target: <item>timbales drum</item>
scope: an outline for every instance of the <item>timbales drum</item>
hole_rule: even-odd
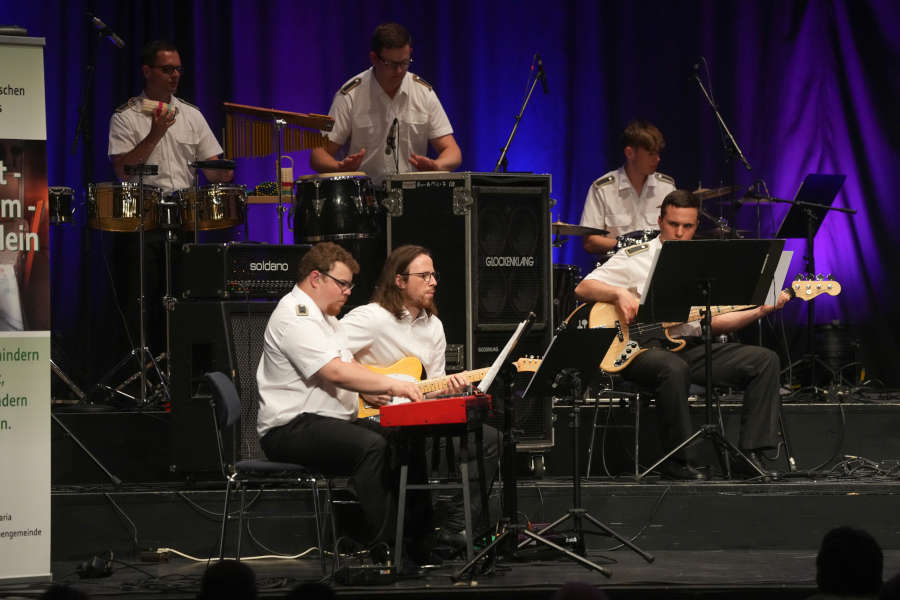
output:
[[[198,217],[197,229],[201,231],[217,230],[243,225],[246,215],[247,197],[246,186],[215,183],[200,188],[198,197],[193,187],[179,190],[178,195],[180,200],[182,219],[182,227],[189,231],[195,229],[194,220],[195,204]]]
[[[87,210],[87,223],[89,227],[100,230],[118,232],[134,232],[139,230],[141,225],[141,212],[139,211],[140,187],[138,183],[127,183],[102,182],[88,185]],[[157,229],[157,207],[162,195],[159,187],[143,185],[143,215],[144,231]]]

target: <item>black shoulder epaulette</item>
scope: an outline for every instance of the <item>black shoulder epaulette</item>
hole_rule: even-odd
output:
[[[613,182],[616,178],[612,175],[607,175],[607,176],[599,178],[593,182],[593,185],[598,186],[602,186]]]
[[[631,257],[646,251],[650,248],[648,243],[641,244],[632,246],[623,249],[627,256]]]
[[[426,81],[420,77],[414,74],[413,79],[414,81],[426,87],[429,91],[433,91],[433,86]]]
[[[357,77],[351,81],[341,88],[340,93],[344,95],[348,94],[351,91],[356,87],[361,84],[361,78]]]
[[[131,98],[127,101],[116,108],[115,111],[116,113],[120,113],[128,109],[131,105],[133,101],[136,101],[137,97],[132,97],[134,98]]]
[[[675,186],[675,180],[671,177],[665,174],[656,171],[655,175],[658,180],[671,184],[673,186]]]

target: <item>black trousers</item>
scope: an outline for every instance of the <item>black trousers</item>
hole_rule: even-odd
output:
[[[294,462],[322,472],[325,476],[350,476],[349,486],[359,500],[368,528],[361,542],[393,541],[396,519],[396,491],[399,483],[396,457],[397,431],[368,420],[348,421],[304,412],[287,424],[270,430],[259,440],[267,457],[274,461]]]
[[[780,370],[780,363],[777,354],[767,348],[731,343],[713,343],[712,348],[712,380],[715,385],[732,386],[744,389],[739,448],[747,450],[767,449],[777,447],[777,429],[780,401],[778,393]],[[660,423],[660,435],[663,451],[668,452],[693,433],[688,404],[690,383],[705,385],[705,345],[689,339],[686,349],[675,353],[657,348],[652,348],[634,358],[632,362],[622,373],[623,377],[654,389]],[[686,447],[675,456],[683,460],[692,460],[696,452]]]
[[[490,519],[490,515],[482,513],[481,492],[478,470],[475,433],[470,433],[468,440],[469,458],[467,462],[469,475],[472,518],[475,524],[486,524]],[[482,426],[485,479],[488,489],[488,494],[497,475],[499,464],[499,455],[502,442],[502,433],[494,427],[486,424]],[[451,469],[447,463],[452,461],[455,470],[461,461],[459,437],[451,437],[452,452],[446,446],[446,438],[439,438],[440,445],[427,454],[430,458],[429,473],[437,471],[445,474]],[[435,516],[449,530],[457,531],[464,529],[464,520],[462,502],[462,492],[458,491],[453,497],[448,505],[440,508],[440,513]],[[446,463],[441,459],[448,456]]]

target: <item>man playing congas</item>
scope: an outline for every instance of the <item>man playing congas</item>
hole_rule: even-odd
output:
[[[397,23],[385,23],[376,28],[372,38],[369,56],[372,67],[348,80],[335,95],[329,114],[335,121],[333,131],[323,133],[328,139],[325,147],[313,149],[310,156],[310,166],[318,172],[364,171],[379,185],[385,175],[413,171],[452,171],[461,164],[461,151],[453,136],[453,130],[439,100],[431,85],[409,71],[412,50],[410,33]],[[338,151],[349,142],[346,158],[337,160]],[[432,159],[425,156],[429,143],[438,156]]]

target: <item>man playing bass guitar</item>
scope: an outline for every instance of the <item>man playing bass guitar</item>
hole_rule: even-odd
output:
[[[576,288],[576,294],[585,301],[610,303],[615,306],[620,319],[627,324],[635,320],[639,305],[638,292],[644,288],[654,256],[660,251],[662,240],[692,240],[698,224],[700,202],[687,190],[675,190],[667,195],[662,203],[658,220],[661,235],[653,241],[622,250],[587,276]],[[694,321],[667,329],[670,337],[686,339],[687,344],[681,352],[670,352],[651,341],[648,350],[635,356],[621,372],[624,377],[653,389],[658,409],[662,450],[667,452],[689,437],[693,431],[688,404],[690,383],[703,384],[705,379],[704,363],[705,348],[700,337],[700,322]],[[712,348],[713,380],[715,384],[744,388],[739,447],[758,468],[767,473],[761,461],[761,452],[777,447],[777,428],[780,400],[778,396],[780,364],[777,354],[767,348],[731,343],[715,343]],[[717,335],[737,330],[781,308],[790,297],[783,292],[775,304],[712,316],[712,334]],[[694,467],[696,450],[686,446],[660,467],[664,476],[675,479],[697,480],[706,478],[706,474]]]

